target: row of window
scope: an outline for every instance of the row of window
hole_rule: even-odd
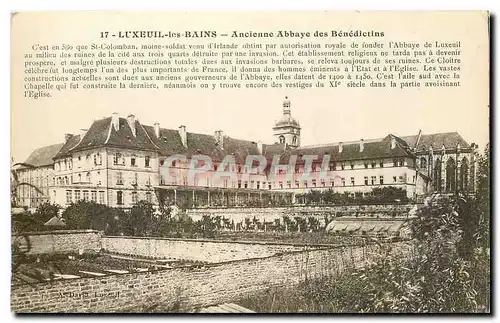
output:
[[[113,164],[116,165],[120,165],[125,166],[126,164],[125,157],[120,153],[115,153],[113,159]],[[131,156],[130,159],[130,166],[133,167],[138,167],[138,157],[136,156]],[[151,159],[149,156],[145,156],[144,159],[144,167],[151,167]]]
[[[348,164],[344,162],[340,163],[334,162],[329,163],[329,171],[337,170],[337,166],[342,170],[349,169],[353,169],[357,168],[354,162]],[[384,168],[384,161],[364,161],[364,168]],[[405,166],[405,158],[394,158],[393,161],[393,167],[401,167]],[[248,166],[238,165],[237,164],[236,169],[237,173],[249,172]],[[321,171],[321,165],[320,164],[311,166],[311,171],[316,172]],[[299,165],[295,165],[295,173],[304,173],[304,167],[300,167]],[[277,174],[285,174],[286,170],[281,167],[286,167],[286,165],[280,165]],[[220,164],[214,164],[212,167],[213,171],[217,171]],[[172,167],[176,167],[178,161],[174,160],[171,165]],[[223,171],[230,172],[229,165],[225,165],[228,167]],[[160,161],[160,166],[163,166],[164,160]],[[197,166],[202,167],[203,163]]]
[[[267,184],[267,189],[280,188],[278,189],[288,188],[292,188],[292,181],[286,181],[286,187],[283,181],[274,182],[276,181],[268,182],[262,181],[243,181],[239,180],[236,182],[231,180],[231,187],[236,188],[265,189]],[[310,181],[294,181],[294,185],[293,188],[324,187],[328,186],[332,187],[336,186],[334,179],[330,179],[328,182],[324,179],[322,179],[318,182],[315,178]],[[364,185],[382,185],[387,184],[384,180],[384,175],[377,176],[364,177]],[[405,176],[393,176],[392,183],[405,183]],[[229,186],[229,180],[222,180],[221,187],[228,188]],[[353,186],[357,185],[354,177],[349,177],[349,184]],[[346,178],[342,177],[340,180],[340,186],[347,186]],[[213,184],[209,178],[205,180],[204,186],[209,187]],[[185,176],[183,185],[187,185],[187,179]],[[194,186],[199,186],[199,182],[195,180]],[[178,185],[181,183],[171,182],[172,185]],[[413,175],[413,182],[415,182],[416,177]],[[161,184],[166,184],[163,180]]]
[[[58,161],[55,165],[55,170],[58,171],[73,170],[73,162],[72,158],[62,160]],[[125,157],[120,153],[115,153],[113,157],[113,165],[125,165]],[[95,153],[93,157],[94,166],[102,165],[102,155],[99,153]],[[135,167],[139,166],[138,163],[138,157],[133,155],[130,159],[130,166]],[[149,156],[145,156],[144,161],[144,167],[150,167],[151,162],[151,158]],[[88,166],[92,158],[92,154],[86,154],[85,160]],[[82,160],[82,156],[78,156],[79,165]]]
[[[117,205],[124,205],[124,192],[120,191],[117,191],[116,193],[116,197]],[[132,204],[136,204],[139,200],[139,196],[138,192],[134,191],[130,193],[131,201]],[[152,193],[150,192],[146,192],[145,195],[145,200],[150,203],[152,203]]]
[[[88,201],[92,201],[101,204],[105,204],[105,191],[73,190],[66,190],[66,204],[69,204],[83,200]],[[116,191],[116,200],[118,205],[124,205],[124,192],[120,191]],[[138,192],[134,191],[130,193],[131,197],[131,203],[136,204],[139,200]],[[152,192],[146,192],[145,196],[145,200],[152,203]]]
[[[66,193],[66,204],[72,204],[70,203],[81,201],[79,200],[93,201],[100,204],[105,204],[105,192],[103,191],[76,190],[72,191],[73,190],[67,190]]]

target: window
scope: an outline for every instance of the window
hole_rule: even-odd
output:
[[[292,140],[293,145],[296,145],[297,143],[297,138],[295,135]]]
[[[299,185],[299,181],[295,181],[295,184],[296,188],[299,188],[300,184]]]
[[[115,153],[114,158],[114,165],[124,165],[124,159],[121,153]]]
[[[352,186],[356,185],[355,184],[355,178],[353,177],[351,177],[350,180]]]
[[[131,162],[131,166],[134,167],[136,167],[136,158],[135,157],[131,157],[131,161],[129,162]]]
[[[427,168],[427,161],[425,157],[421,157],[420,162],[420,167],[423,168]]]
[[[117,172],[117,180],[116,184],[119,185],[123,185],[123,176],[122,172]]]
[[[238,173],[241,173],[242,171],[242,166],[240,165],[238,165],[237,170]]]
[[[324,187],[326,186],[325,181],[323,178],[321,181],[321,186]]]
[[[216,164],[213,165],[213,170],[216,171],[217,171],[218,165]]]
[[[345,166],[345,165],[343,162],[341,165],[341,170],[344,170]]]
[[[269,191],[272,187],[271,182],[269,182],[268,185],[268,186]]]
[[[304,187],[307,188],[308,186],[308,182],[306,181],[304,181]]]
[[[91,182],[91,174],[89,171],[86,175],[86,182],[89,183]]]
[[[66,193],[66,204],[71,204],[72,202],[72,192],[71,190],[67,190]]]
[[[147,156],[145,158],[145,167],[150,167],[150,158],[151,157]]]
[[[103,191],[99,191],[99,203],[101,204],[105,204],[105,192]]]
[[[417,176],[413,175],[413,183],[415,183],[416,177]]]
[[[345,186],[345,178],[341,178],[341,182],[342,186]]]
[[[248,188],[248,181],[245,181],[244,186],[244,188]]]
[[[291,181],[287,181],[287,188],[291,188]]]
[[[330,186],[333,187],[334,187],[334,181],[332,178],[330,181]]]
[[[119,205],[123,205],[123,192],[121,191],[117,191],[117,204]]]
[[[313,179],[312,182],[313,187],[316,187],[317,185],[316,179]]]
[[[403,176],[399,176],[399,181],[401,182],[405,181],[404,180]]]
[[[383,160],[382,162],[381,160],[379,164],[380,168],[383,168],[384,166]]]
[[[238,180],[238,188],[241,188],[241,180]]]
[[[352,168],[350,169],[354,169],[354,163],[351,163],[350,167]]]
[[[94,155],[94,165],[101,165],[102,163],[102,155],[99,153],[95,154]]]
[[[83,192],[83,200],[88,201],[89,199],[89,191],[85,190]]]
[[[96,202],[97,202],[97,192],[95,191],[91,191],[91,201]]]
[[[371,185],[375,185],[376,183],[376,176],[371,176]]]
[[[366,176],[365,175],[364,180],[365,185],[368,185],[368,177]]]
[[[223,182],[224,187],[227,188],[228,186],[228,181],[226,178]]]
[[[393,166],[396,167],[397,167],[398,162],[397,159],[393,159]]]
[[[257,183],[257,184],[256,188],[259,189],[260,189],[260,181],[255,182]]]
[[[80,174],[78,174],[78,182],[81,183],[82,181],[82,175]]]
[[[279,143],[281,143],[281,144],[285,143],[285,138],[282,134],[280,137],[279,135]]]
[[[132,204],[136,204],[138,200],[138,196],[137,192],[131,192],[131,196]]]
[[[405,162],[405,160],[404,159],[400,159],[399,162],[399,166],[404,166]]]
[[[330,171],[335,170],[336,170],[336,164],[337,163],[333,162],[329,164],[329,169]]]
[[[280,181],[279,184],[279,188],[282,189],[283,189],[283,182]]]
[[[393,176],[393,182],[396,183],[397,183],[397,177],[395,176]]]
[[[382,185],[384,184],[384,176],[379,176],[379,180],[381,186]]]
[[[376,164],[374,160],[371,164],[371,168],[375,168],[376,166]]]
[[[365,162],[364,165],[365,168],[368,168],[368,162]]]
[[[75,202],[79,202],[77,201],[81,200],[81,192],[79,190],[75,190],[74,194],[75,196],[74,195],[75,199]]]
[[[146,192],[146,200],[148,203],[152,203],[152,196],[151,192]]]

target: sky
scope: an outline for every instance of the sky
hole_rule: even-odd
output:
[[[217,129],[234,138],[273,143],[272,130],[274,123],[282,114],[282,103],[286,95],[291,101],[292,114],[301,124],[301,145],[309,145],[351,141],[383,137],[390,133],[401,136],[417,134],[421,129],[424,134],[458,131],[468,143],[475,142],[482,148],[489,140],[489,116],[488,41],[484,26],[484,15],[469,15],[456,18],[437,13],[422,24],[422,16],[409,14],[386,17],[355,13],[332,14],[320,13],[304,15],[299,13],[281,14],[246,14],[218,16],[173,14],[168,17],[162,14],[146,15],[109,13],[105,15],[91,12],[74,15],[18,15],[13,22],[11,129],[11,154],[16,162],[24,161],[33,150],[39,147],[62,142],[66,133],[76,133],[81,129],[89,128],[93,120],[108,117],[115,111],[124,117],[132,113],[144,124],[160,123],[161,127],[175,129],[184,124],[189,132],[212,134]],[[137,90],[56,91],[52,98],[29,99],[23,97],[23,55],[33,44],[92,43],[101,30],[119,30],[139,28],[185,29],[186,24],[195,31],[207,26],[220,30],[256,30],[255,26],[260,26],[263,31],[292,26],[296,30],[334,29],[336,25],[383,30],[394,40],[407,39],[460,39],[462,43],[461,88],[421,88],[404,90],[369,88],[276,89],[206,90],[197,89],[169,90]]]

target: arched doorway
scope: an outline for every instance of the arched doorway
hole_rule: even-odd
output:
[[[460,168],[460,190],[466,192],[469,190],[469,168],[468,161],[466,157],[465,156],[462,160]]]
[[[446,191],[449,192],[456,190],[456,164],[453,158],[451,157],[447,160],[446,167]]]

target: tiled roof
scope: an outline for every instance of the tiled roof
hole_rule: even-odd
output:
[[[80,139],[80,135],[70,135],[70,136],[66,142],[64,143],[62,147],[59,151],[54,157],[54,159],[57,158],[65,157],[66,156],[70,153],[70,149],[74,147],[79,143]]]
[[[461,148],[470,148],[470,145],[456,132],[450,132],[446,133],[422,134],[418,142],[417,151],[429,149],[432,145],[433,149],[441,149],[444,144],[446,149],[453,149],[457,147],[457,144],[460,144]],[[400,138],[406,141],[411,148],[415,147],[418,137],[418,135],[411,136],[405,136]]]
[[[145,125],[143,126],[149,137],[159,149],[160,154],[165,155],[179,154],[183,153],[187,150],[183,145],[178,130],[166,129],[160,128],[160,134],[159,138],[156,137],[155,132],[153,126],[147,126]]]
[[[283,163],[287,163],[291,155],[298,155],[297,160],[299,163],[300,159],[300,155],[316,155],[318,156],[317,160],[322,160],[325,154],[330,154],[330,161],[343,161],[367,159],[371,159],[385,157],[401,157],[411,155],[411,152],[405,147],[406,145],[397,140],[396,148],[391,149],[391,135],[379,141],[373,141],[367,140],[364,144],[364,148],[361,152],[359,142],[355,143],[344,143],[342,152],[339,152],[339,144],[334,144],[327,146],[300,147],[294,150],[288,150],[282,155],[281,162]]]
[[[107,118],[94,121],[91,126],[86,133],[82,140],[73,150],[78,150],[87,149],[100,146],[104,144],[107,138],[109,130],[111,123],[111,117]]]
[[[151,151],[157,151],[160,155],[185,154],[188,158],[194,155],[201,154],[210,156],[213,160],[220,161],[230,154],[234,155],[236,162],[241,163],[245,161],[247,155],[259,155],[257,142],[232,138],[227,136],[223,136],[223,147],[220,147],[213,135],[187,132],[187,149],[182,143],[178,130],[160,128],[160,138],[156,137],[154,126],[142,125],[139,121],[135,120],[136,135],[134,136],[126,118],[118,118],[119,127],[117,131],[112,125],[112,117],[94,121],[80,142],[80,135],[72,135],[65,143],[42,148],[33,152],[32,157],[36,160],[37,155],[47,156],[42,163],[52,164],[52,157],[62,157],[72,152],[96,147],[105,146]],[[343,143],[343,151],[339,154],[339,143],[334,144],[300,147],[294,150],[283,144],[262,144],[262,153],[270,162],[276,154],[280,155],[280,163],[287,163],[291,155],[298,155],[300,160],[300,155],[317,155],[320,161],[326,153],[330,155],[331,160],[342,161],[410,156],[413,156],[413,148],[417,142],[418,135],[399,137],[390,134],[384,138],[367,140],[364,141],[364,150],[360,151],[359,142]],[[425,135],[421,135],[418,143],[417,152],[432,146],[436,149],[440,149],[444,144],[446,148],[455,148],[458,143],[465,149],[471,146],[456,132]],[[391,150],[391,141],[393,137],[396,141],[396,147]],[[42,162],[36,161],[37,166]]]
[[[52,145],[39,148],[32,152],[26,160],[25,163],[26,164],[32,165],[37,167],[44,166],[52,165],[54,163],[53,158],[59,151],[63,146],[63,142],[58,144]]]

